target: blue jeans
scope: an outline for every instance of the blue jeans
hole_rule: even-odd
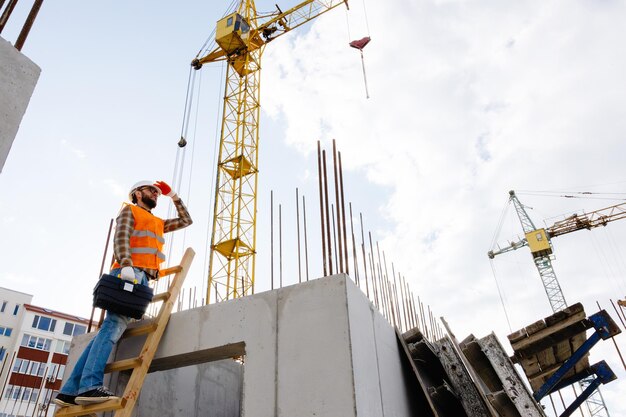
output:
[[[76,363],[69,377],[62,387],[59,392],[66,395],[76,396],[90,390],[103,387],[104,370],[113,347],[117,342],[126,328],[130,320],[128,317],[107,311],[106,316],[98,333],[89,343]],[[144,271],[134,267],[135,274],[137,281],[143,285],[148,285],[148,279]],[[121,268],[111,270],[110,275],[119,275]]]

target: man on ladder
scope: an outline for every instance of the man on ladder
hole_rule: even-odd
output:
[[[164,241],[163,234],[184,228],[192,224],[192,220],[182,201],[166,182],[139,181],[130,189],[129,198],[134,205],[125,204],[117,217],[114,239],[114,253],[115,259],[110,274],[127,281],[147,286],[150,279],[158,279],[160,264],[166,259],[162,251]],[[65,407],[78,404],[83,405],[99,403],[118,398],[103,385],[105,366],[113,347],[124,332],[131,318],[107,310],[106,317],[98,333],[91,341],[80,356],[71,374],[53,401],[58,405]],[[156,207],[158,198],[161,194],[171,197],[178,213],[178,218],[163,220],[153,215],[150,211]]]

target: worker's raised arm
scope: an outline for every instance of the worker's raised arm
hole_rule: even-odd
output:
[[[162,195],[169,196],[172,200],[176,208],[179,217],[172,219],[168,219],[164,221],[164,233],[171,232],[191,225],[193,222],[186,207],[180,198],[171,188],[168,184],[162,181],[158,181],[154,184],[161,190]]]

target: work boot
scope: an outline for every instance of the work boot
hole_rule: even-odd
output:
[[[91,404],[100,403],[110,400],[118,400],[119,398],[113,393],[104,387],[100,387],[95,389],[87,391],[78,395],[75,399],[76,404],[85,405]]]
[[[76,405],[77,403],[75,402],[76,396],[69,395],[61,393],[58,393],[56,397],[53,400],[54,403],[62,407],[67,407],[72,405]]]

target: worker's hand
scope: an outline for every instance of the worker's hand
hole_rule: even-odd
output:
[[[171,188],[168,184],[163,181],[156,181],[154,185],[160,189],[162,194],[170,197],[173,198],[177,195],[176,194]]]
[[[135,274],[133,267],[127,266],[121,269],[120,275],[121,279],[134,283],[136,279]]]

